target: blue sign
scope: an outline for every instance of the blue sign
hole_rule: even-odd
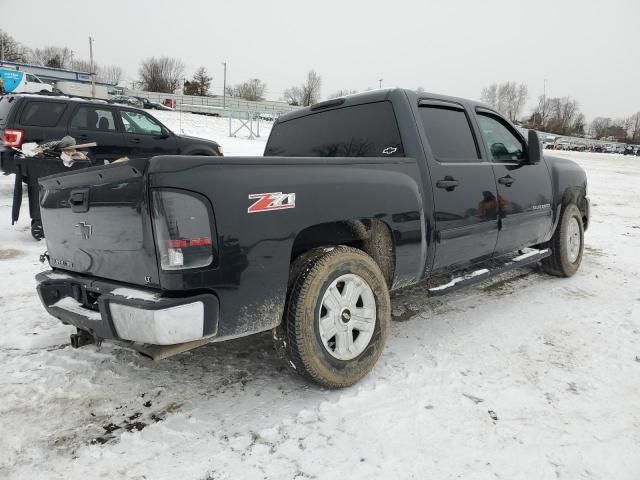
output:
[[[0,69],[0,75],[3,79],[4,89],[6,93],[12,92],[17,89],[23,80],[24,76],[24,72],[17,71],[11,70],[6,70]]]

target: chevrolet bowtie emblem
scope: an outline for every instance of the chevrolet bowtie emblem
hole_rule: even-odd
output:
[[[396,152],[397,150],[397,148],[395,147],[387,147],[381,152],[386,155],[390,155]]]
[[[84,222],[79,222],[79,223],[75,225],[76,230],[76,234],[81,236],[84,239],[89,239],[92,235],[92,225]]]

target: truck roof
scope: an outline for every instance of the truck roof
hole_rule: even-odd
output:
[[[389,88],[373,90],[337,98],[324,101],[290,112],[280,116],[278,121],[282,122],[305,116],[327,108],[342,106],[349,106],[382,101],[390,100],[393,95],[399,93],[404,93],[410,97],[444,101],[462,104],[474,107],[481,107],[493,110],[490,106],[480,102],[463,98],[428,92],[416,92],[415,90],[398,88]]]

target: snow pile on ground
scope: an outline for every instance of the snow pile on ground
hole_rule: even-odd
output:
[[[582,269],[572,279],[557,279],[527,269],[438,299],[426,299],[426,285],[392,295],[395,322],[385,351],[374,371],[358,385],[343,391],[326,391],[290,375],[272,350],[268,334],[205,347],[156,363],[110,343],[73,350],[68,343],[70,329],[45,313],[36,297],[34,275],[45,268],[37,260],[45,245],[32,240],[24,213],[18,225],[9,226],[12,178],[0,176],[0,220],[6,222],[0,232],[0,365],[0,479],[216,479],[407,478],[637,479],[640,472],[640,217],[640,159],[610,155],[561,153],[583,165],[588,170],[593,210]],[[220,141],[231,154],[262,153],[264,140],[228,139],[225,120],[184,115],[182,127],[186,134],[198,134]],[[156,115],[178,132],[169,111]]]
[[[259,135],[255,140],[247,141],[251,134],[247,128],[243,127],[240,120],[209,116],[173,111],[146,110],[176,133],[204,138],[216,141],[223,146],[225,155],[242,156],[262,155],[273,122],[262,120],[253,122],[254,136]],[[229,137],[230,132],[234,134],[237,130],[236,137]]]

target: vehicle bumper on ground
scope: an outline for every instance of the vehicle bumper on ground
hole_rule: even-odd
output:
[[[50,314],[67,324],[73,325],[99,339],[122,340],[151,345],[175,345],[215,336],[217,332],[219,309],[218,299],[214,294],[208,293],[189,296],[171,297],[163,295],[160,291],[70,274],[66,272],[54,271],[45,271],[36,276],[38,293],[45,308]]]

